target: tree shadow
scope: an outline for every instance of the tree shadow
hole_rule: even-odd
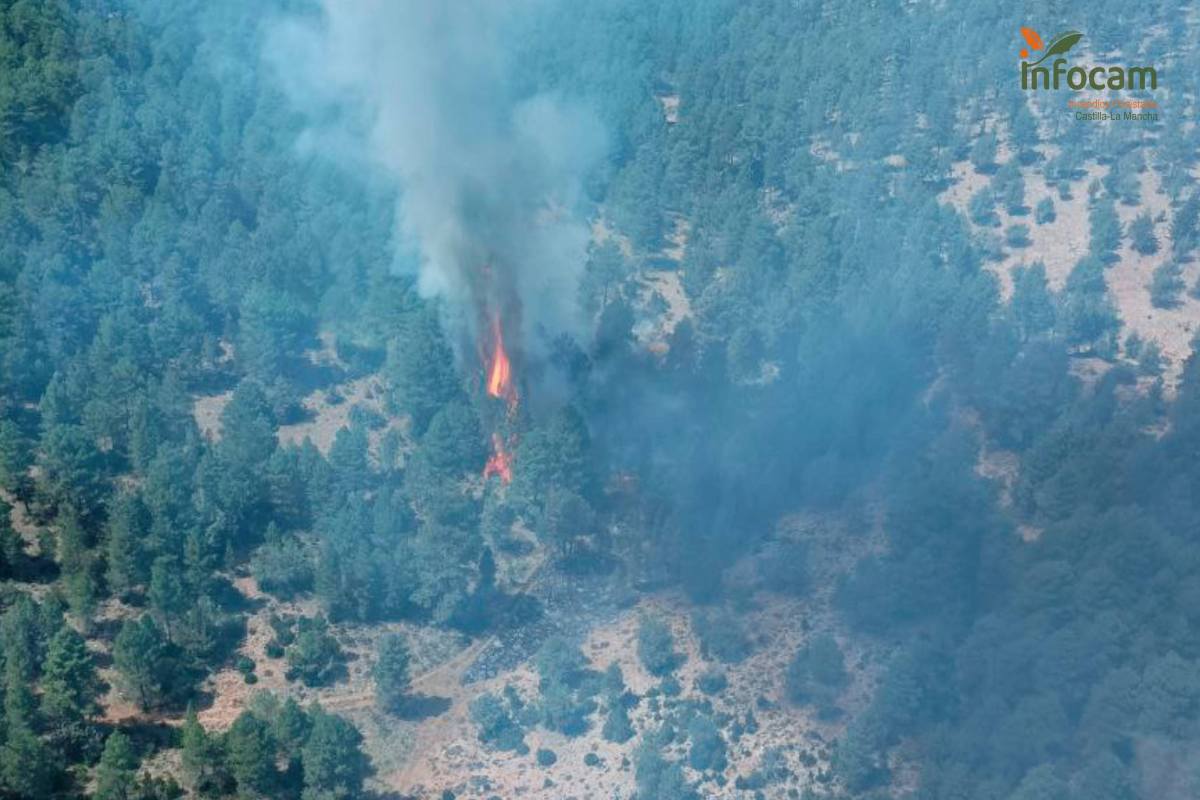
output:
[[[420,721],[443,714],[450,708],[451,698],[432,695],[412,694],[404,697],[393,710],[394,714],[401,719],[408,721]]]
[[[225,576],[217,575],[212,578],[209,589],[209,595],[222,609],[232,613],[239,613],[252,614],[266,605],[267,601],[262,598],[249,598],[237,589],[232,582]]]

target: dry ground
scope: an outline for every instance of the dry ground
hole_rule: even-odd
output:
[[[818,772],[828,767],[829,743],[841,733],[846,719],[824,722],[785,701],[783,681],[787,663],[804,639],[819,630],[833,630],[845,650],[853,682],[842,697],[842,705],[853,713],[869,700],[883,655],[875,648],[849,638],[834,627],[829,605],[836,576],[855,562],[864,547],[875,547],[878,536],[853,537],[831,520],[797,516],[781,523],[781,536],[807,537],[816,554],[813,570],[822,576],[813,582],[823,590],[804,600],[758,592],[740,620],[753,635],[755,652],[740,664],[724,665],[703,658],[691,621],[692,606],[674,593],[648,596],[615,619],[584,633],[582,651],[596,671],[618,663],[630,690],[642,696],[660,683],[645,671],[636,655],[636,628],[643,613],[665,620],[674,632],[677,651],[687,657],[675,674],[682,688],[681,700],[711,700],[716,713],[742,718],[752,710],[760,729],[731,744],[724,788],[707,781],[701,790],[704,797],[735,797],[734,778],[754,771],[767,748],[778,748],[795,775],[789,783],[768,787],[766,797],[782,797],[811,783]],[[457,681],[470,660],[456,657],[418,686],[421,691],[451,698],[447,713],[419,722],[404,740],[410,749],[402,764],[378,776],[383,784],[399,792],[432,798],[448,788],[461,798],[590,798],[630,796],[634,789],[634,754],[644,732],[656,728],[662,717],[645,698],[630,714],[637,735],[624,745],[606,742],[599,734],[604,712],[594,714],[590,731],[575,739],[539,728],[527,731],[528,755],[493,751],[478,741],[476,727],[469,717],[469,702],[482,694],[513,686],[525,699],[536,699],[537,676],[529,664],[464,688]],[[707,698],[695,687],[697,675],[714,666],[725,671],[730,686],[717,697]],[[534,755],[540,747],[555,751],[558,761],[550,767],[538,767]],[[599,766],[587,766],[583,759],[592,752],[601,760]],[[471,650],[492,646],[486,639]],[[806,767],[801,757],[814,759]]]
[[[984,229],[970,221],[967,205],[971,196],[990,182],[990,176],[978,173],[969,162],[959,162],[952,167],[953,183],[943,194],[941,199],[959,211],[973,231],[1001,233],[1013,224],[1026,224],[1030,230],[1031,246],[1017,249],[1006,248],[1002,261],[990,261],[984,266],[997,277],[1004,300],[1012,295],[1012,268],[1040,261],[1045,265],[1049,287],[1061,291],[1072,268],[1087,253],[1090,233],[1087,187],[1107,174],[1107,168],[1092,161],[1085,165],[1085,176],[1071,184],[1071,199],[1061,200],[1056,189],[1048,185],[1037,165],[1023,168],[1029,214],[1014,217],[998,202],[996,211],[1001,226]],[[1125,229],[1139,213],[1148,212],[1155,221],[1155,231],[1160,244],[1157,254],[1145,256],[1133,251],[1126,235],[1118,251],[1119,260],[1106,271],[1106,282],[1123,324],[1122,339],[1134,331],[1145,340],[1157,342],[1163,351],[1165,367],[1164,382],[1169,393],[1176,387],[1183,363],[1191,351],[1191,340],[1200,324],[1200,302],[1184,292],[1176,309],[1153,308],[1148,287],[1154,270],[1168,259],[1171,248],[1169,224],[1173,212],[1155,171],[1148,168],[1140,175],[1141,203],[1136,207],[1117,202],[1118,215]],[[1056,221],[1041,225],[1035,224],[1032,211],[1041,199],[1048,196],[1055,201]],[[1183,278],[1190,288],[1200,276],[1200,260],[1185,265]]]

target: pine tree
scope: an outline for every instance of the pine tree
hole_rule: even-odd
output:
[[[86,567],[64,576],[64,595],[72,615],[85,630],[90,630],[97,605],[99,589],[95,574],[96,562],[89,557]]]
[[[362,736],[354,726],[341,717],[327,713],[318,706],[312,710],[312,729],[303,750],[302,760],[304,776],[303,800],[337,800],[362,796],[362,783],[369,772],[369,761],[361,749]]]
[[[639,659],[650,674],[657,676],[663,676],[674,670],[679,663],[679,656],[674,649],[674,639],[669,627],[663,621],[645,615],[640,619],[637,635],[637,650]]]
[[[1039,201],[1035,209],[1035,222],[1040,225],[1052,223],[1056,220],[1056,211],[1053,199],[1049,196],[1045,196]]]
[[[0,577],[8,577],[13,575],[14,568],[18,565],[23,552],[23,542],[13,527],[11,521],[12,506],[0,498]]]
[[[434,310],[417,311],[406,319],[405,335],[390,344],[384,372],[390,385],[392,404],[412,418],[412,431],[419,435],[423,433],[434,414],[461,390],[453,367],[454,358],[442,332]]]
[[[32,731],[38,728],[37,703],[26,675],[27,671],[17,658],[9,656],[6,660],[4,671],[5,684],[4,701],[4,720],[9,734],[18,729]]]
[[[19,497],[25,494],[29,480],[28,473],[33,449],[22,435],[18,426],[11,419],[0,419],[0,486],[7,489]]]
[[[1136,217],[1130,225],[1129,232],[1132,248],[1142,255],[1150,255],[1156,253],[1159,248],[1152,218],[1148,212],[1144,212]]]
[[[6,789],[13,795],[20,798],[47,798],[52,796],[52,789],[56,781],[58,772],[52,755],[39,737],[27,727],[9,725],[3,747],[0,751],[0,776]]]
[[[276,781],[275,758],[275,746],[267,724],[248,711],[242,711],[225,736],[226,762],[231,774],[237,783],[239,796],[251,798],[269,794]]]
[[[1182,266],[1173,260],[1166,260],[1154,270],[1148,287],[1153,307],[1161,309],[1169,309],[1180,305],[1180,296],[1186,287],[1182,274]]]
[[[5,650],[4,679],[4,740],[0,755],[0,774],[4,787],[19,797],[47,797],[55,776],[51,754],[37,734],[38,724],[35,699],[31,687],[32,664],[27,663],[30,657],[28,645],[22,645],[22,636],[13,636],[6,630],[6,641],[19,645]]]
[[[95,713],[99,684],[94,663],[86,648],[84,639],[69,626],[64,625],[50,642],[42,683],[42,710],[47,719],[57,725],[68,725],[81,722]]]
[[[1009,312],[1014,319],[1022,339],[1027,340],[1035,336],[1046,333],[1053,329],[1056,319],[1056,313],[1053,296],[1049,289],[1044,266],[1041,262],[1036,262],[1028,268],[1018,266],[1013,269],[1013,293],[1009,308]]]
[[[214,744],[199,721],[193,706],[189,704],[181,733],[181,760],[183,768],[193,787],[198,789],[207,783],[207,779],[215,760],[215,751]]]
[[[289,696],[284,702],[272,721],[272,733],[280,752],[290,760],[298,762],[300,758],[302,749],[310,731],[310,719],[294,698]]]
[[[127,620],[116,637],[113,647],[113,662],[117,672],[118,686],[125,695],[135,701],[145,710],[164,702],[172,688],[173,670],[169,650],[169,644],[158,627],[149,615],[144,615],[136,620]]]
[[[166,632],[168,639],[173,639],[174,622],[187,610],[196,598],[189,599],[179,578],[181,571],[175,556],[159,556],[152,565],[148,597],[151,608]]]
[[[376,684],[376,704],[382,711],[395,711],[403,700],[408,689],[409,683],[410,653],[406,639],[400,634],[395,633],[386,635],[380,640],[377,651],[377,658],[371,674]]]
[[[252,380],[244,380],[239,383],[221,414],[222,433],[219,449],[223,456],[239,466],[258,468],[264,465],[276,448],[275,422],[270,404],[260,385]]]
[[[150,528],[150,515],[138,494],[123,494],[119,498],[107,524],[107,535],[105,543],[106,565],[105,577],[108,588],[116,596],[123,597],[146,581],[148,573],[142,551],[142,543],[148,540]]]
[[[602,729],[602,735],[607,742],[623,743],[629,740],[634,734],[628,711],[621,697],[609,699],[607,706],[608,714]]]
[[[118,730],[111,733],[107,740],[97,768],[95,798],[99,800],[132,800],[137,780],[136,770],[138,765],[138,760],[128,737]]]
[[[1106,263],[1116,259],[1116,251],[1120,244],[1122,233],[1122,228],[1111,197],[1106,196],[1096,201],[1092,207],[1089,218],[1090,224],[1090,251],[1093,256]]]
[[[15,674],[23,683],[31,683],[37,678],[39,669],[44,659],[46,635],[44,631],[39,606],[27,595],[21,594],[0,620],[0,642],[6,675]]]

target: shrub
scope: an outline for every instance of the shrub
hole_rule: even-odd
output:
[[[1054,202],[1052,198],[1048,196],[1039,201],[1035,209],[1035,222],[1040,225],[1054,222],[1056,219],[1056,212]]]
[[[728,684],[727,678],[724,672],[718,669],[713,668],[705,671],[698,676],[696,682],[697,689],[705,694],[712,695],[719,694],[727,688]]]
[[[834,638],[827,633],[814,638],[799,650],[788,667],[786,678],[789,696],[796,704],[814,704],[818,706],[823,717],[835,714],[834,700],[848,681],[843,655]]]
[[[337,640],[328,632],[327,623],[321,616],[311,619],[302,619],[299,624],[300,629],[293,645],[286,650],[287,661],[290,667],[289,672],[309,687],[323,686],[331,683],[342,668],[344,657]]]
[[[562,683],[555,683],[542,687],[539,706],[541,722],[549,729],[571,736],[578,736],[587,730],[588,725],[587,718],[596,708],[596,704],[590,698]]]
[[[1129,334],[1125,341],[1124,348],[1125,356],[1137,362],[1140,357],[1144,342],[1138,334],[1135,332]]]
[[[1153,221],[1149,213],[1143,213],[1134,219],[1129,228],[1129,232],[1132,248],[1140,254],[1147,255],[1157,253],[1159,246],[1155,233]]]
[[[1006,233],[1006,244],[1012,248],[1024,248],[1031,245],[1029,226],[1024,224],[1016,224],[1007,228]]]
[[[584,757],[583,761],[586,766],[593,767],[601,766],[601,761],[597,754],[593,752],[589,752]]]
[[[478,734],[480,741],[497,749],[525,753],[529,750],[524,741],[524,732],[515,717],[511,703],[502,697],[490,693],[479,696],[470,705],[470,712],[472,719],[479,728]]]
[[[618,743],[623,743],[631,739],[634,733],[627,710],[622,698],[616,698],[608,703],[608,714],[602,729],[602,736],[607,741]]]
[[[556,753],[549,749],[541,748],[537,750],[536,757],[538,765],[544,767],[549,767],[556,763],[557,759]]]
[[[267,621],[275,635],[275,640],[285,647],[293,643],[295,639],[295,621],[290,617],[281,617],[275,614],[271,614]]]
[[[679,656],[674,650],[674,639],[668,626],[660,619],[643,616],[640,622],[637,635],[637,648],[639,658],[643,665],[652,675],[661,676],[673,671],[679,664]]]
[[[378,430],[384,427],[387,423],[387,418],[377,410],[356,402],[351,408],[348,415],[348,420],[351,425],[357,425],[369,430]]]
[[[1138,362],[1139,372],[1144,375],[1160,375],[1163,368],[1161,348],[1156,341],[1151,341],[1144,344],[1139,355]]]
[[[1001,223],[995,212],[995,196],[989,188],[985,187],[971,196],[968,205],[968,210],[972,221],[979,226],[990,227],[997,226]]]
[[[1186,286],[1181,275],[1182,270],[1177,262],[1167,261],[1154,270],[1149,288],[1152,304],[1155,308],[1164,309],[1174,308],[1180,304],[1180,295]]]
[[[290,599],[297,594],[311,589],[313,582],[313,567],[302,545],[294,537],[286,536],[266,543],[255,552],[251,560],[250,569],[261,590],[284,600]]]
[[[726,611],[700,612],[693,617],[693,626],[701,641],[702,652],[726,663],[736,663],[745,659],[751,652],[751,645],[738,618]]]
[[[688,737],[691,743],[688,755],[688,763],[694,769],[701,771],[711,769],[718,771],[724,770],[726,763],[726,744],[714,722],[706,716],[697,713],[688,724]]]

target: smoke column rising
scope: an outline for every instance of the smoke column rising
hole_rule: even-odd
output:
[[[576,300],[589,232],[581,211],[583,178],[604,153],[604,135],[597,118],[584,107],[547,94],[521,96],[514,84],[513,59],[518,47],[517,22],[538,3],[473,0],[369,0],[365,2],[322,1],[321,15],[284,20],[268,38],[268,53],[293,101],[310,116],[309,144],[340,160],[393,176],[399,187],[396,232],[397,263],[405,263],[404,253],[417,253],[419,290],[423,296],[442,298],[453,340],[477,339],[488,314],[500,314],[510,333],[520,326],[519,344],[526,353],[536,354],[549,339],[564,333],[579,336],[582,321]]]

